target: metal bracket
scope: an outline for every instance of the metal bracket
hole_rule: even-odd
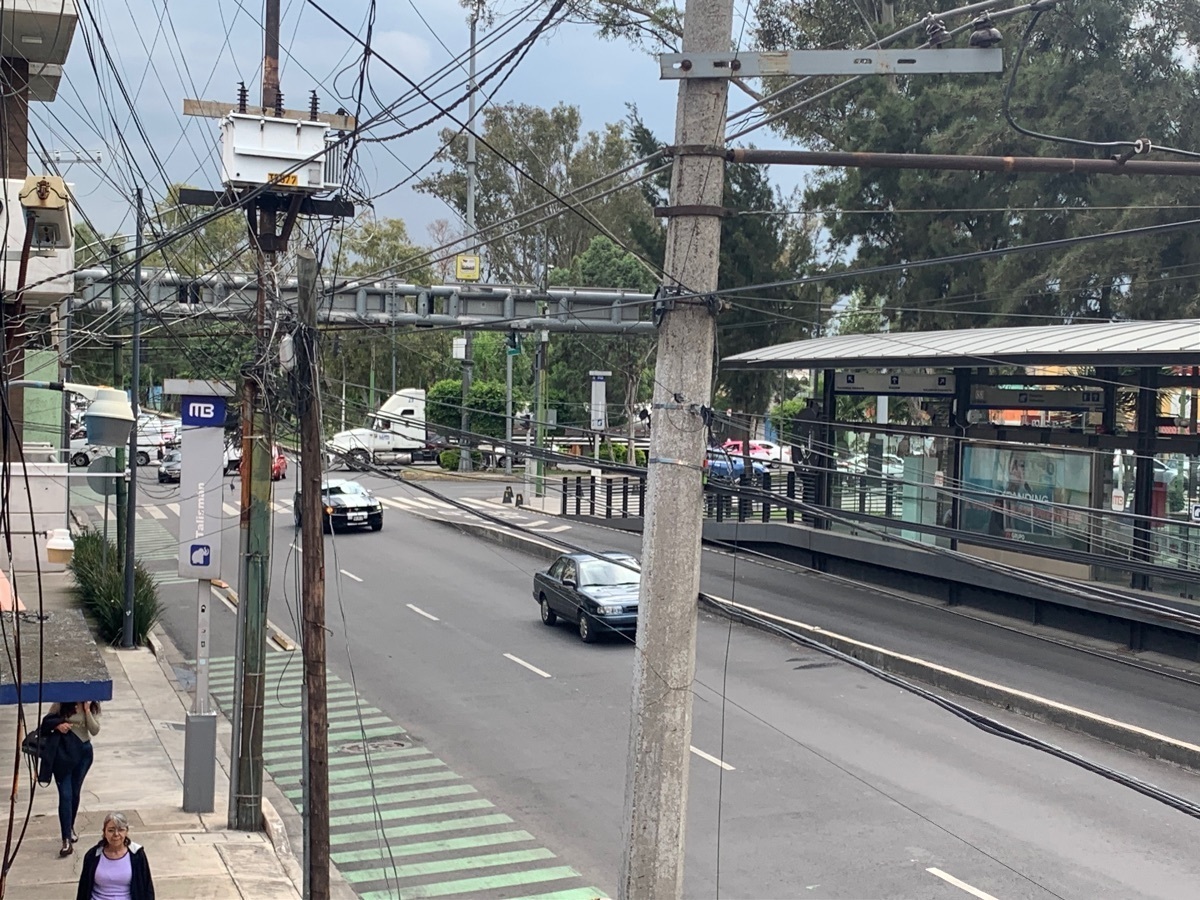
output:
[[[887,75],[997,73],[1003,71],[1003,54],[999,48],[895,49],[805,50],[734,53],[727,52],[659,54],[660,78],[667,79],[754,77],[797,75]]]
[[[691,144],[683,145],[669,145],[663,148],[663,156],[674,158],[687,156],[706,157],[713,157],[728,159],[730,152],[729,148],[718,145]]]
[[[718,205],[680,205],[678,206],[663,206],[654,208],[654,216],[662,218],[668,218],[680,216],[707,216],[721,218],[733,216],[733,210]]]

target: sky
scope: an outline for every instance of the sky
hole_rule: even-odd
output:
[[[170,181],[219,189],[217,121],[181,115],[184,97],[235,102],[237,82],[245,81],[255,98],[260,93],[262,0],[77,0],[82,23],[94,20],[137,111],[138,128],[98,41],[91,46],[102,76],[95,75],[81,29],[76,32],[56,102],[31,108],[32,156],[59,151],[63,166],[77,154],[101,153],[102,163],[74,162],[64,169],[80,207],[102,232],[126,234],[133,230],[130,198],[138,181],[146,187],[148,200],[161,200]],[[605,41],[587,26],[564,25],[541,39],[496,96],[496,102],[519,102],[548,107],[560,102],[579,106],[587,131],[623,118],[632,102],[658,136],[667,140],[673,131],[677,84],[660,81],[655,57],[626,43]],[[287,107],[307,110],[309,91],[317,89],[325,112],[342,105],[352,109],[359,48],[305,0],[282,0],[281,85]],[[380,55],[418,82],[468,48],[467,13],[456,0],[389,0],[379,4],[372,43]],[[440,122],[409,136],[367,148],[359,159],[372,194],[393,185],[437,151]],[[437,200],[402,187],[378,201],[377,214],[405,219],[413,241],[429,243],[428,224],[441,218],[458,225],[456,213]],[[369,0],[317,0],[355,34],[364,35]],[[406,83],[375,60],[370,80],[380,98],[389,103],[407,89]],[[545,5],[479,56],[481,69],[530,31]],[[516,0],[502,0],[492,5],[497,27],[510,15],[526,8]],[[403,118],[409,126],[427,118],[428,107]],[[480,31],[480,44],[487,42],[489,29]]]

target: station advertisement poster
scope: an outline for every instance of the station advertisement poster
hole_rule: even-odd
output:
[[[964,503],[962,521],[963,530],[1007,538],[1065,547],[1086,547],[1088,528],[1086,509],[1090,503],[1092,460],[1090,453],[1046,447],[976,443],[963,448]]]

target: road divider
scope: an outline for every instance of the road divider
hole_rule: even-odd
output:
[[[1124,749],[1200,771],[1200,746],[1044,697],[993,682],[925,660],[892,651],[814,626],[711,595],[701,594],[697,599],[701,606],[754,626],[756,618],[767,620],[801,631],[812,640],[840,651],[879,668],[967,698],[976,700],[1103,741]],[[569,548],[494,525],[457,521],[435,520],[448,527],[551,562]]]

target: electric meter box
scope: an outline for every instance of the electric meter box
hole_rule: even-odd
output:
[[[272,190],[283,192],[316,193],[329,189],[325,177],[325,162],[327,126],[323,123],[236,113],[228,114],[221,122],[222,158],[222,180],[225,186],[239,188],[272,185]]]

